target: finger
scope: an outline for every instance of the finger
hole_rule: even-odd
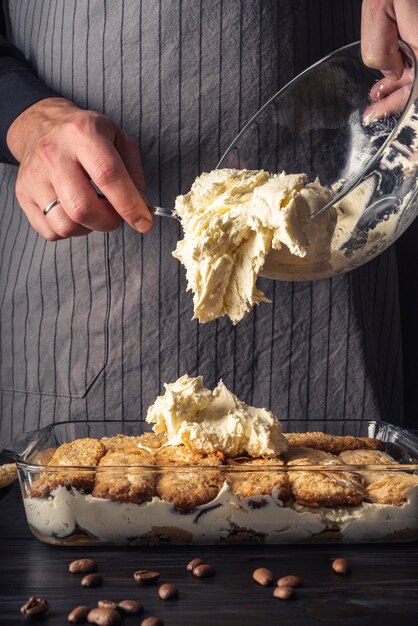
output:
[[[379,81],[374,85],[370,91],[370,98],[372,102],[375,102],[386,97],[390,94],[404,86],[412,84],[414,75],[413,73],[413,69],[406,69],[400,80],[395,81],[385,78]]]
[[[362,7],[361,34],[361,50],[364,63],[368,66],[380,70],[388,79],[397,80],[402,76],[404,65],[398,42],[399,33],[395,19],[387,12],[386,3],[374,0],[364,0]]]
[[[113,143],[106,139],[102,139],[79,145],[77,155],[81,164],[96,185],[103,193],[120,216],[135,229],[143,233],[149,231],[152,227],[152,218],[146,203],[135,185]]]
[[[154,213],[153,208],[149,205],[145,196],[145,190],[146,184],[142,166],[142,162],[139,145],[134,139],[122,131],[120,131],[115,140],[115,146],[123,161],[128,172],[135,184],[146,204],[150,213],[152,220]]]
[[[139,145],[136,141],[124,132],[120,130],[115,139],[115,146],[123,161],[128,172],[140,193],[144,197],[145,187],[145,178],[143,172],[140,150]]]
[[[73,221],[68,215],[61,204],[56,204],[45,216],[43,213],[44,208],[58,197],[54,188],[50,183],[45,182],[40,189],[34,189],[33,194],[41,213],[46,219],[47,222],[54,232],[62,238],[66,238],[74,236],[83,236],[91,232],[89,229]]]
[[[51,181],[60,200],[62,208],[67,214],[71,221],[92,230],[103,232],[112,231],[120,225],[121,218],[106,199],[100,199],[91,184],[80,164],[68,158],[65,163],[58,164],[57,168],[51,174]]]
[[[367,125],[396,113],[398,113],[404,109],[410,94],[411,86],[405,86],[392,93],[383,99],[378,101],[377,101],[366,109],[363,114],[363,123]]]
[[[15,189],[16,196],[20,206],[34,230],[47,240],[52,241],[60,239],[59,235],[51,228],[42,212],[39,210],[39,206],[35,203],[31,194],[26,191],[31,186],[26,185],[24,175],[22,175],[22,170],[19,168]]]
[[[49,241],[55,241],[63,238],[52,229],[46,218],[40,210],[38,205],[33,202],[28,201],[24,203],[20,203],[21,207],[34,230],[45,239]]]
[[[47,213],[46,218],[47,221],[53,230],[62,238],[77,237],[84,236],[90,233],[91,230],[73,221],[67,214],[61,205],[56,205],[52,210]]]

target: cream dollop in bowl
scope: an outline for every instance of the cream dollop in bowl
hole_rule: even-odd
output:
[[[318,178],[321,184],[334,190],[336,196],[321,211],[331,213],[335,226],[330,244],[322,247],[323,234],[320,220],[316,217],[299,216],[313,252],[304,258],[294,257],[285,247],[269,252],[261,274],[265,277],[282,280],[311,280],[334,276],[351,270],[369,261],[391,245],[406,229],[417,215],[418,175],[418,98],[417,63],[413,52],[405,43],[399,42],[406,61],[415,68],[413,85],[405,109],[400,113],[364,123],[363,114],[370,103],[369,94],[373,85],[382,78],[381,73],[365,66],[361,57],[360,46],[358,42],[337,50],[302,73],[270,99],[246,125],[230,146],[217,167],[254,170],[263,169],[270,172],[306,173],[311,182]]]

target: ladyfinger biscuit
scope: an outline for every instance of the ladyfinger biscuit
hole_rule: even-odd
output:
[[[227,481],[230,486],[232,493],[244,497],[248,497],[262,495],[272,495],[273,490],[276,490],[277,497],[282,500],[287,500],[291,493],[289,480],[286,472],[278,469],[273,469],[272,466],[280,466],[284,468],[284,463],[282,459],[276,457],[272,458],[245,459],[242,463],[258,470],[261,467],[266,467],[266,471],[251,471],[247,472],[239,470],[239,464],[235,465],[235,471],[229,471],[227,474]]]
[[[107,451],[111,451],[124,450],[138,447],[140,439],[140,436],[127,436],[122,434],[118,434],[111,437],[102,437],[101,440]]]
[[[365,471],[359,472],[363,479],[368,498],[372,503],[400,506],[404,504],[407,500],[407,489],[418,486],[418,476],[399,471],[389,471],[385,469],[381,471]],[[359,465],[397,465],[397,463],[392,457],[385,453],[377,450],[358,450],[354,451],[346,451],[338,456],[345,463]]]
[[[17,476],[17,472],[16,465],[13,463],[7,464],[0,465],[0,488],[4,488],[9,485],[14,481]]]
[[[330,435],[320,432],[309,432],[305,433],[289,433],[285,434],[289,447],[302,447],[316,449],[333,454],[337,455],[342,452],[347,450],[366,449],[376,449],[384,445],[379,440],[368,438],[361,438],[350,436],[338,436]]]
[[[360,477],[353,473],[340,471],[336,472],[308,471],[289,471],[288,474],[293,496],[298,503],[309,506],[318,506],[331,507],[361,504],[366,494]],[[333,455],[320,450],[305,448],[291,448],[282,455],[289,470],[294,466],[326,465],[333,466],[344,466],[343,462]]]
[[[141,504],[151,500],[154,495],[155,481],[153,471],[146,471],[146,466],[154,466],[154,456],[148,451],[142,448],[108,451],[100,461],[95,477],[92,495],[99,498],[104,498],[117,502]]]
[[[190,513],[198,506],[211,502],[218,494],[224,482],[224,476],[222,472],[215,469],[205,469],[209,466],[220,466],[225,458],[219,452],[207,454],[193,452],[182,445],[163,447],[156,451],[156,464],[163,467],[157,476],[156,485],[157,494],[161,499],[173,504],[175,509],[184,513]],[[199,466],[203,469],[194,469],[189,472],[180,467],[178,471],[171,469],[164,470],[164,466]]]
[[[167,443],[167,439],[166,435],[162,433],[147,432],[142,434],[139,438],[139,445],[145,448],[155,450],[160,448]]]
[[[393,458],[385,452],[377,450],[353,450],[351,451],[345,451],[339,454],[338,458],[346,464],[357,465],[386,465],[397,464]]]
[[[32,497],[40,497],[47,496],[55,489],[60,486],[64,486],[69,489],[73,488],[80,491],[89,492],[93,486],[94,476],[94,472],[79,468],[96,466],[105,452],[105,447],[99,440],[90,438],[84,438],[60,445],[55,451],[48,464],[49,469],[42,473],[39,478],[31,488],[30,493]]]

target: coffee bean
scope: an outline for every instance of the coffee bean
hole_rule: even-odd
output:
[[[160,619],[156,617],[152,616],[149,616],[142,621],[140,626],[164,626],[164,622]]]
[[[165,583],[159,587],[158,593],[160,598],[164,600],[170,600],[177,599],[179,595],[179,593],[177,589],[174,584],[170,583]]]
[[[47,612],[49,608],[49,605],[45,597],[38,596],[40,597],[31,596],[20,608],[21,613],[29,617],[43,614]]]
[[[274,597],[277,598],[284,600],[290,599],[294,594],[294,592],[293,588],[285,586],[279,586],[274,589],[273,594]]]
[[[71,573],[82,573],[86,574],[98,571],[97,570],[97,565],[95,561],[91,559],[86,558],[82,559],[75,560],[70,563],[68,568]]]
[[[265,568],[259,568],[253,571],[252,577],[254,581],[263,586],[267,586],[273,582],[275,578],[273,574],[269,569]]]
[[[287,576],[281,577],[281,578],[277,580],[277,586],[282,587],[290,587],[292,588],[296,587],[300,587],[304,584],[301,578],[296,576],[290,575]]]
[[[155,571],[149,570],[139,570],[134,572],[133,576],[136,582],[140,585],[145,585],[154,583],[160,578],[160,573]]]
[[[118,603],[114,601],[108,600],[99,600],[97,604],[98,607],[101,608],[109,608],[117,610],[118,608]]]
[[[204,562],[203,560],[199,558],[195,558],[188,563],[187,567],[187,571],[193,572],[194,568],[202,564],[204,564]]]
[[[69,614],[67,618],[68,622],[75,624],[85,623],[87,621],[87,617],[88,613],[93,609],[85,605],[77,607]]]
[[[103,584],[103,580],[102,576],[96,573],[92,573],[83,577],[81,581],[81,585],[84,587],[91,588],[100,586]]]
[[[98,626],[115,626],[121,623],[122,619],[120,614],[117,610],[109,608],[96,608],[91,610],[88,614],[87,619],[89,623],[95,624]]]
[[[204,563],[200,565],[199,565],[193,569],[192,574],[193,572],[193,575],[199,578],[206,578],[215,576],[216,572],[215,568],[213,566],[209,564]]]
[[[143,605],[138,602],[135,600],[124,600],[120,602],[119,603],[119,607],[124,613],[129,614],[139,614],[143,613],[144,609]]]
[[[342,575],[348,575],[350,572],[350,565],[347,559],[341,558],[334,560],[332,564],[332,569],[333,569],[335,573]]]

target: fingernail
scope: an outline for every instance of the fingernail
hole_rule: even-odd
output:
[[[364,126],[368,126],[375,121],[370,113],[369,114],[363,115],[363,117],[362,121]]]
[[[151,221],[144,218],[141,218],[134,223],[134,228],[140,232],[145,233],[152,229],[152,223]]]

